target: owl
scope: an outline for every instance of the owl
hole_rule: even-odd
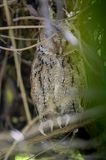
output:
[[[49,119],[50,120],[50,124],[51,130],[53,127],[52,118],[54,118],[55,117],[60,128],[62,124],[60,117],[64,115],[67,117],[67,114],[73,114],[77,111],[80,104],[80,99],[78,93],[78,86],[75,75],[74,70],[72,65],[70,65],[68,58],[61,54],[58,54],[52,50],[48,44],[42,44],[37,47],[37,48],[35,57],[32,64],[31,75],[31,95],[34,106],[36,106],[39,116],[39,118],[41,122],[39,129],[42,134],[44,134],[42,122],[45,120]],[[64,123],[68,124],[68,118],[66,118],[66,122]]]

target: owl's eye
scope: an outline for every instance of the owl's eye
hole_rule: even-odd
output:
[[[45,49],[43,45],[40,45],[40,48],[39,48],[41,52],[44,52]]]
[[[47,48],[46,48],[42,45],[40,45],[37,49],[37,53],[40,54],[46,54],[47,50]]]

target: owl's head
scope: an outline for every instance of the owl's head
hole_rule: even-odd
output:
[[[43,62],[41,63],[49,64],[53,62],[54,65],[54,62],[55,54],[52,53],[49,48],[44,45],[39,45],[41,46],[37,47],[36,53],[37,51],[36,55],[37,53],[37,58],[41,61]]]

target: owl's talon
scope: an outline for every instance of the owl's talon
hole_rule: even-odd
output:
[[[62,121],[60,115],[57,119],[57,122],[60,128],[62,128]]]
[[[49,120],[48,122],[50,127],[51,133],[53,130],[53,128],[54,124],[52,120]]]
[[[44,133],[43,126],[44,126],[43,123],[41,123],[38,129],[42,135],[43,134],[45,136],[47,135]]]
[[[66,114],[64,118],[65,118],[65,126],[67,126],[69,124],[70,120],[70,116]]]

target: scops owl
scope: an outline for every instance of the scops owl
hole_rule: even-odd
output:
[[[57,120],[58,125],[61,126],[61,119],[58,118],[64,115],[70,114],[76,113],[80,104],[80,99],[78,93],[78,88],[74,70],[72,65],[71,65],[66,57],[62,54],[58,54],[52,49],[51,48],[49,43],[43,43],[37,47],[36,54],[32,64],[31,77],[31,95],[33,103],[37,108],[40,120],[41,120],[41,124],[44,119],[51,119],[51,128],[53,127],[52,124],[52,119],[54,116]],[[40,131],[44,134],[42,125],[40,125]],[[66,123],[68,123],[68,119],[66,117]]]

